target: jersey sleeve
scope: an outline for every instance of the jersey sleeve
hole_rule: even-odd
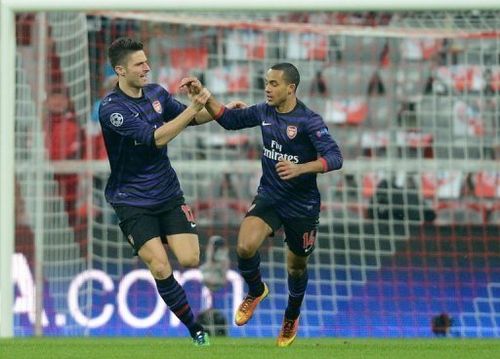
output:
[[[232,109],[224,108],[223,113],[216,118],[215,119],[222,127],[228,130],[236,130],[246,128],[254,127],[260,125],[260,114],[261,112],[258,105],[253,105],[249,107],[241,109]]]
[[[182,113],[187,107],[187,106],[176,99],[167,91],[164,89],[162,89],[163,95],[165,98],[163,102],[164,109],[163,110],[163,121],[168,122],[172,120]]]
[[[146,122],[140,119],[138,114],[131,111],[126,107],[103,101],[100,106],[99,111],[99,120],[103,129],[116,133],[122,136],[146,145],[153,145],[154,141],[154,133],[155,129],[153,125]]]
[[[306,124],[306,128],[309,138],[319,155],[319,159],[323,162],[323,172],[341,169],[343,164],[343,159],[341,151],[338,145],[329,132],[328,128],[321,117],[315,113]]]

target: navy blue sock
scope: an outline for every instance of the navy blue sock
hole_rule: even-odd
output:
[[[264,285],[262,281],[260,270],[260,256],[258,252],[251,258],[241,258],[238,254],[238,268],[240,273],[249,287],[249,292],[248,294],[254,297],[260,296],[264,291]]]
[[[302,275],[297,277],[294,277],[288,274],[288,286],[289,292],[288,303],[287,307],[285,311],[285,317],[288,319],[295,319],[299,317],[300,313],[300,308],[302,304],[305,293],[307,287],[308,279],[308,274],[306,270]]]
[[[203,330],[203,327],[195,321],[195,318],[187,299],[184,289],[179,284],[172,274],[168,278],[159,280],[155,279],[159,294],[170,309],[188,329],[192,337],[194,337],[196,332]]]

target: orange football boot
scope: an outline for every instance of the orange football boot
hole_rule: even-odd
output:
[[[296,320],[284,318],[281,330],[277,339],[277,347],[287,347],[291,345],[295,339],[297,335],[299,320],[299,318],[295,319]]]
[[[268,296],[269,292],[268,286],[264,282],[264,291],[259,297],[255,297],[248,295],[246,296],[236,312],[235,319],[235,325],[241,326],[247,323],[251,318],[258,304],[264,299]]]

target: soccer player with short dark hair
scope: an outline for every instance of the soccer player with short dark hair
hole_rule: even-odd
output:
[[[289,63],[281,63],[273,66],[267,71],[265,82],[266,101],[249,107],[228,109],[211,97],[206,104],[207,111],[225,128],[231,130],[260,126],[263,140],[262,166],[263,172],[257,194],[242,223],[239,231],[237,249],[239,271],[250,289],[236,313],[236,325],[245,325],[251,317],[256,307],[269,293],[268,287],[261,279],[259,249],[265,239],[283,226],[288,247],[287,264],[289,297],[281,330],[276,343],[281,347],[289,346],[294,340],[297,334],[300,311],[308,282],[307,261],[315,246],[320,207],[320,195],[316,180],[316,174],[341,169],[343,162],[341,151],[331,136],[321,116],[308,109],[296,96],[296,91],[300,81],[300,76],[296,67]],[[185,79],[183,83],[191,88],[199,85],[191,79]],[[201,91],[201,86],[195,91]]]
[[[199,263],[199,245],[196,224],[192,213],[185,201],[176,173],[172,167],[167,152],[167,144],[191,123],[199,124],[212,119],[203,107],[210,95],[207,89],[191,96],[191,104],[187,106],[174,99],[171,94],[157,84],[148,84],[149,67],[142,43],[129,38],[118,38],[110,46],[108,52],[110,62],[118,77],[118,84],[102,101],[98,112],[111,169],[111,173],[105,191],[107,201],[112,205],[119,219],[119,225],[134,251],[148,267],[154,277],[159,294],[170,309],[188,329],[195,345],[200,346],[210,345],[208,336],[201,325],[196,322],[184,290],[174,277],[164,244],[168,242],[168,246],[183,267],[196,267]]]

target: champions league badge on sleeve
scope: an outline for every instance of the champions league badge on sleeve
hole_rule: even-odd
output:
[[[118,113],[112,113],[110,116],[110,121],[112,125],[116,127],[120,127],[123,123],[124,119],[122,114]]]
[[[156,101],[153,101],[152,105],[155,111],[159,114],[161,114],[163,110],[162,107],[162,106],[159,100],[154,100]]]

